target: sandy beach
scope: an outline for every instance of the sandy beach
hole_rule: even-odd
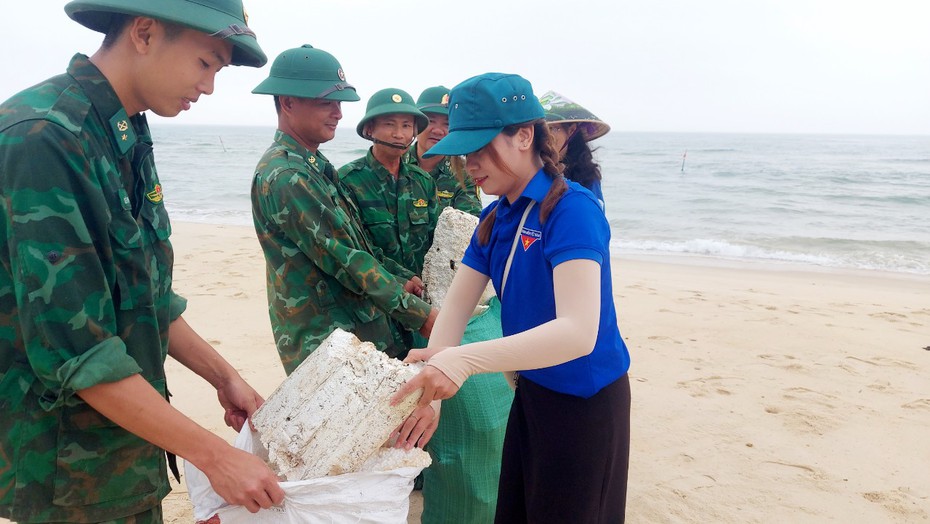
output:
[[[895,274],[798,270],[795,266],[696,265],[667,261],[614,259],[613,272],[621,329],[632,353],[633,414],[627,521],[636,523],[691,522],[930,522],[930,349],[930,278]],[[264,288],[264,261],[252,228],[174,223],[175,289],[190,300],[185,319],[219,350],[261,394],[268,396],[284,378],[271,337]],[[174,406],[231,442],[235,433],[225,426],[211,387],[170,359],[168,373]],[[193,521],[186,489],[182,482],[164,502],[166,523],[188,523]],[[419,522],[419,492],[413,495],[410,522]]]

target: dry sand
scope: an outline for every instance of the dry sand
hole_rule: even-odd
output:
[[[633,421],[627,516],[634,523],[691,522],[749,523],[754,522],[930,522],[930,349],[930,278],[868,272],[810,271],[797,268],[683,264],[676,261],[614,259],[613,272],[621,329],[632,353]],[[263,256],[251,228],[175,223],[173,238],[176,254],[175,289],[190,300],[185,319],[219,350],[261,394],[268,396],[284,378],[271,337],[265,297]],[[235,433],[223,425],[222,412],[209,385],[170,359],[168,375],[174,405],[209,429],[232,441]],[[183,483],[164,501],[166,523],[192,523],[190,504]],[[417,522],[421,500],[418,492],[413,494],[410,522]]]

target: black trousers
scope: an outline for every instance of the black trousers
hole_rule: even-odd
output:
[[[533,524],[554,523],[604,524],[623,523],[625,516],[629,456],[631,396],[629,378],[625,375],[587,399],[555,392],[521,377],[510,414],[503,447],[502,467],[495,522],[499,524],[524,523]]]

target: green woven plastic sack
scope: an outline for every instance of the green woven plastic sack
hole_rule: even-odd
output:
[[[423,471],[423,488],[424,506],[421,519],[423,524],[473,524],[493,522],[496,507],[503,440],[514,394],[501,372],[474,375],[465,382],[455,396],[442,402],[440,423],[427,448],[433,459],[432,465]],[[462,344],[501,338],[501,304],[495,296],[486,312],[469,320],[462,340]]]

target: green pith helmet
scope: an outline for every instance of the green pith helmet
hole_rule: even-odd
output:
[[[426,89],[422,92],[417,100],[416,106],[421,112],[448,115],[448,105],[450,89],[443,86],[434,86]]]
[[[329,53],[306,44],[301,47],[286,50],[279,54],[273,62],[269,76],[254,89],[251,93],[344,101],[356,101],[360,100],[354,87],[346,82],[346,78],[339,62]]]
[[[65,10],[69,17],[88,28],[100,32],[106,32],[110,27],[113,14],[124,14],[132,16],[145,16],[185,26],[219,38],[227,39],[234,45],[231,65],[242,65],[256,67],[262,67],[267,61],[267,57],[259,46],[255,35],[247,25],[248,18],[241,0],[74,0],[65,5]]]
[[[549,91],[538,98],[545,111],[545,119],[551,124],[578,124],[585,141],[590,141],[605,135],[611,127],[583,107],[564,96],[554,91]]]
[[[400,89],[388,88],[377,91],[368,101],[365,114],[357,126],[357,134],[363,138],[371,139],[363,133],[366,124],[376,117],[391,114],[405,114],[414,116],[416,127],[415,135],[417,134],[429,125],[428,117],[417,108],[411,95]]]

